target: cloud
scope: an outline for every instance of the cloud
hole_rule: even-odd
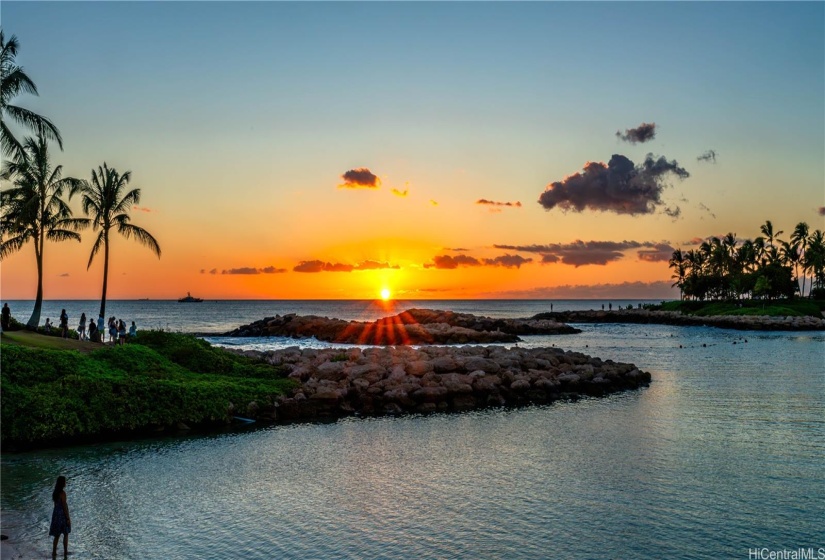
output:
[[[682,246],[690,246],[699,245],[707,239],[699,237],[695,237],[688,241],[686,241],[681,243]]]
[[[689,173],[674,160],[668,161],[663,155],[657,159],[649,153],[641,164],[636,165],[627,157],[617,154],[612,157],[607,165],[600,162],[588,162],[581,173],[576,173],[567,177],[563,180],[550,183],[537,201],[548,211],[558,206],[563,210],[573,210],[581,213],[584,209],[630,215],[654,213],[663,203],[661,197],[663,191],[667,184],[665,180],[671,174],[683,179],[689,177]],[[678,207],[666,209],[671,213],[678,211]]]
[[[433,256],[433,264],[424,264],[424,268],[451,269],[455,269],[461,266],[479,266],[483,263],[476,258],[466,255],[458,255],[454,256],[446,255]]]
[[[432,200],[429,201],[432,206],[438,206],[438,202],[434,200],[430,199]]]
[[[210,270],[209,273],[210,274],[214,275],[218,273],[217,269],[215,268],[214,268]]]
[[[493,245],[498,249],[521,251],[542,254],[542,264],[560,263],[577,267],[587,265],[604,265],[624,258],[624,251],[632,249],[650,249],[657,253],[663,246],[671,247],[664,242],[658,243],[651,242],[625,241],[616,242],[610,241],[586,241],[577,240],[566,244],[555,243],[543,245],[524,245],[520,246],[508,245]]]
[[[700,202],[698,208],[703,211],[710,215],[712,218],[716,219],[716,215],[704,204]]]
[[[652,248],[639,250],[637,253],[639,260],[649,262],[666,262],[670,260],[675,249],[670,244],[664,243],[654,245],[656,246]]]
[[[675,220],[681,216],[681,209],[677,206],[672,207],[667,207],[662,211],[667,215]]]
[[[143,212],[149,213],[153,212],[153,210],[149,208],[136,206],[133,206],[132,209],[137,210]]]
[[[622,140],[633,144],[646,142],[654,139],[656,132],[656,123],[641,123],[637,128],[626,129],[623,135],[620,130],[615,133],[617,137]]]
[[[825,216],[825,206],[820,206],[817,211],[820,216]]]
[[[401,191],[398,189],[392,188],[391,193],[397,196],[402,197],[407,197],[408,195],[408,189]]]
[[[433,257],[433,263],[424,263],[424,268],[449,269],[455,269],[459,267],[482,266],[486,266],[512,268],[520,268],[521,265],[528,263],[533,262],[533,258],[525,258],[519,255],[515,255],[505,254],[505,255],[492,258],[479,259],[468,255],[440,255]]]
[[[357,265],[353,265],[340,263],[331,263],[319,260],[313,260],[309,261],[302,261],[292,269],[293,271],[307,273],[332,272],[346,272],[370,270],[385,269],[400,269],[400,265],[391,265],[385,262],[380,262],[368,260]]]
[[[255,275],[260,273],[258,269],[253,267],[240,267],[238,268],[226,269],[222,270],[221,274],[226,275]]]
[[[564,285],[548,287],[539,287],[527,290],[517,290],[494,293],[499,297],[511,298],[548,299],[594,299],[598,300],[619,299],[636,299],[640,300],[649,299],[678,299],[679,293],[671,287],[672,281],[661,281],[643,282],[638,281],[634,282],[610,283],[590,285]],[[594,302],[593,307],[598,308],[598,304]]]
[[[345,183],[339,185],[339,188],[347,188],[351,189],[366,188],[375,189],[379,188],[381,183],[380,179],[367,168],[357,168],[345,172],[341,177]]]
[[[71,275],[68,273],[63,273],[58,276],[60,277],[68,277]]]
[[[273,266],[270,266],[259,269],[261,273],[268,274],[274,274],[285,273],[288,271],[285,269],[281,268],[277,268]]]
[[[453,248],[445,247],[444,250],[458,252],[465,252],[469,250],[469,249],[461,247]]]
[[[476,204],[481,205],[487,205],[497,207],[521,207],[522,205],[520,201],[512,202],[503,202],[495,201],[484,199],[480,199],[476,201]]]
[[[519,268],[523,264],[533,262],[533,258],[525,258],[519,255],[515,255],[505,254],[505,255],[496,257],[493,259],[484,259],[484,264],[490,266],[500,266],[508,268]]]
[[[697,161],[701,161],[708,162],[715,164],[716,163],[717,153],[715,150],[711,149],[705,152],[697,157]]]
[[[386,262],[379,262],[368,260],[355,266],[353,270],[366,270],[389,269],[400,269],[400,265],[391,265]]]

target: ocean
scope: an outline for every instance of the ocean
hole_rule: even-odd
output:
[[[554,558],[754,558],[753,553],[825,549],[825,332],[754,332],[660,325],[581,324],[582,334],[523,338],[523,346],[553,345],[608,359],[633,362],[654,376],[648,388],[598,399],[457,414],[368,419],[350,418],[331,423],[272,426],[205,435],[160,438],[2,455],[0,507],[22,519],[23,536],[49,554],[50,492],[57,474],[65,475],[74,525],[70,545],[74,558],[242,559],[481,558],[533,559]],[[277,313],[308,313],[348,319],[371,319],[381,315],[374,302],[218,302],[186,305],[173,302],[112,302],[111,313],[143,318],[138,324],[191,332],[218,332]],[[527,316],[549,309],[550,302],[413,302],[415,306],[444,308],[492,316]],[[313,340],[235,339],[260,348],[317,344]],[[600,308],[602,302],[554,301],[554,310]],[[55,302],[74,316],[76,309],[97,309],[93,302]],[[167,319],[160,312],[177,311]]]

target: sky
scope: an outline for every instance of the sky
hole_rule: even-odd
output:
[[[753,239],[766,219],[789,234],[800,220],[823,229],[825,198],[825,5],[821,2],[576,3],[76,2],[4,2],[0,8],[3,32],[19,38],[18,62],[38,86],[40,96],[21,95],[12,102],[49,117],[63,133],[64,151],[52,146],[52,159],[69,176],[85,179],[101,164],[132,173],[131,186],[141,189],[141,201],[131,212],[133,223],[153,233],[162,248],[161,259],[136,242],[115,236],[111,243],[109,299],[176,298],[188,293],[208,299],[372,299],[385,288],[397,299],[674,297],[667,261],[674,248],[690,249],[692,240],[732,232]],[[86,268],[94,235],[87,229],[82,240],[45,246],[44,292],[46,299],[93,299],[101,297],[102,258]],[[2,299],[34,299],[37,279],[33,245],[2,261]]]

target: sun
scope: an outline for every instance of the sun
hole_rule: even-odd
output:
[[[389,289],[385,287],[380,290],[380,296],[382,300],[386,301],[390,299],[391,297],[391,293]]]

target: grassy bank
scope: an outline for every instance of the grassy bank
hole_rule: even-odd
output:
[[[158,332],[141,332],[138,341],[119,347],[92,345],[29,333],[4,333],[2,340],[2,384],[0,438],[5,447],[28,447],[97,440],[122,435],[146,433],[186,424],[193,427],[221,424],[227,422],[231,402],[238,414],[247,415],[247,404],[255,400],[264,411],[275,397],[294,385],[279,368],[226,352],[192,336]]]
[[[669,311],[677,311],[687,315],[704,316],[734,316],[741,315],[778,317],[783,316],[797,317],[810,316],[819,318],[823,317],[822,311],[825,306],[825,301],[817,300],[781,300],[777,301],[749,300],[738,302],[729,302],[675,301],[665,302],[654,308]]]

